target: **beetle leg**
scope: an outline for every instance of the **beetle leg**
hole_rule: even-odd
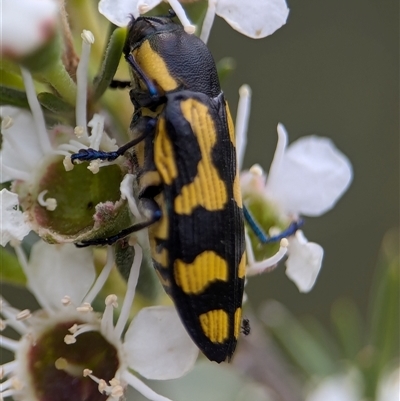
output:
[[[254,233],[262,244],[277,242],[284,238],[294,235],[299,228],[304,224],[304,221],[301,219],[294,221],[283,231],[279,234],[275,236],[268,236],[259,225],[254,218],[248,209],[244,205],[243,210],[245,219]]]
[[[110,88],[115,89],[124,89],[132,86],[132,85],[131,81],[124,81],[112,79],[109,85]]]
[[[76,161],[90,161],[98,159],[102,160],[111,161],[115,160],[120,156],[124,154],[127,150],[136,145],[140,142],[150,134],[153,133],[156,125],[156,119],[150,118],[147,122],[146,127],[143,131],[143,133],[131,141],[122,146],[116,151],[107,152],[93,149],[94,148],[80,149],[78,152],[71,155],[71,160],[74,165]]]
[[[149,216],[147,220],[133,225],[127,228],[122,230],[118,233],[112,236],[108,237],[89,240],[84,240],[74,245],[79,248],[95,245],[99,246],[104,245],[112,245],[117,241],[133,233],[141,230],[148,227],[158,221],[161,217],[162,213],[159,207],[156,202],[152,199],[145,198],[141,200],[142,207]]]

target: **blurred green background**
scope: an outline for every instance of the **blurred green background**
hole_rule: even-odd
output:
[[[289,0],[290,15],[287,24],[271,36],[260,40],[249,39],[232,30],[222,19],[217,17],[210,37],[209,46],[216,59],[231,55],[237,62],[235,71],[223,88],[235,114],[239,86],[245,82],[251,86],[253,93],[247,152],[245,157],[244,168],[258,162],[268,171],[277,141],[276,126],[279,121],[287,127],[290,143],[301,136],[313,134],[331,138],[339,149],[349,157],[354,169],[354,181],[348,191],[333,210],[318,218],[307,218],[304,231],[307,238],[322,245],[325,251],[323,266],[315,287],[309,294],[300,294],[296,288],[285,276],[283,266],[272,273],[249,279],[247,293],[253,307],[268,298],[278,299],[296,314],[311,313],[324,323],[328,322],[332,302],[340,296],[352,297],[365,313],[382,238],[387,230],[399,225],[399,75],[398,2],[393,0],[337,0],[333,1]]]

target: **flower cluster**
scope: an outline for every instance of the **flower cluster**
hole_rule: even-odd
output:
[[[109,236],[128,227],[141,217],[133,193],[132,175],[135,171],[131,160],[122,157],[112,162],[95,160],[88,165],[71,163],[71,155],[82,149],[110,152],[118,149],[117,143],[123,136],[116,126],[122,125],[115,107],[106,95],[99,101],[99,86],[88,84],[88,71],[92,69],[90,54],[95,36],[85,29],[82,33],[82,50],[80,58],[75,53],[66,11],[54,0],[24,0],[17,5],[11,0],[2,0],[1,37],[1,53],[5,58],[4,98],[0,109],[2,144],[0,152],[1,182],[1,245],[17,260],[27,279],[27,286],[41,306],[37,311],[15,309],[5,299],[0,298],[1,347],[12,352],[15,359],[0,366],[0,398],[12,397],[23,400],[47,400],[62,392],[66,398],[76,400],[120,400],[130,385],[150,400],[168,400],[148,387],[138,376],[155,380],[180,378],[194,366],[199,351],[183,327],[173,306],[139,306],[131,316],[141,264],[147,256],[148,241],[146,233],[127,239],[124,244],[134,256],[127,267],[127,290],[120,308],[116,294],[109,290],[109,275],[118,260],[115,250],[108,246],[106,260],[100,273],[96,275],[94,250],[76,248],[72,243]],[[314,284],[322,263],[323,249],[319,244],[308,242],[301,230],[287,232],[286,228],[304,216],[319,216],[332,208],[348,187],[353,176],[350,161],[326,138],[306,137],[287,147],[288,136],[282,125],[278,125],[278,144],[268,177],[258,165],[240,172],[240,182],[245,206],[263,232],[281,240],[263,245],[249,227],[246,232],[247,277],[272,269],[286,256],[287,274],[303,293],[309,291]],[[222,17],[237,31],[252,38],[262,38],[271,34],[285,24],[289,12],[285,0],[254,0],[248,3],[232,0],[209,0],[200,19],[193,24],[179,0],[167,0],[188,33],[198,32],[203,41],[207,42],[215,15]],[[159,5],[162,0],[99,0],[98,11],[114,24],[124,28],[131,18],[147,12]],[[238,164],[241,170],[245,149],[251,90],[245,86],[240,91],[241,96],[236,124]],[[28,253],[21,243],[32,230],[39,237]],[[19,340],[11,339],[7,333],[9,327],[19,334]],[[105,307],[97,307],[102,296],[105,301]],[[37,95],[43,86],[51,90]],[[99,295],[107,287],[107,296]],[[117,34],[110,39],[109,49]],[[79,60],[76,65],[66,60]],[[96,26],[89,18],[87,23]]]

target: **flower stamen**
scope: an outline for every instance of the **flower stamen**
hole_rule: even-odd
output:
[[[207,43],[213,23],[215,18],[216,10],[216,1],[214,0],[208,0],[208,6],[206,14],[204,19],[200,36],[200,39],[205,43]]]
[[[44,196],[47,194],[48,190],[42,190],[44,191],[40,192],[37,199],[39,204],[44,207],[48,210],[50,211],[54,211],[56,209],[57,205],[57,200],[54,198],[47,198],[45,201]]]
[[[127,289],[119,318],[115,327],[115,335],[120,338],[128,320],[130,311],[133,301],[134,297],[139,274],[143,254],[142,249],[138,244],[134,244],[135,255],[130,272],[127,284]]]
[[[62,357],[61,357],[56,360],[54,365],[57,370],[61,370],[67,373],[71,376],[78,377],[80,377],[82,371],[80,366],[78,365],[71,364],[68,360]]]
[[[84,303],[92,303],[95,298],[103,287],[109,276],[112,268],[114,264],[114,260],[112,248],[108,246],[107,251],[107,259],[106,263],[89,292],[87,294],[84,299]]]
[[[239,100],[236,118],[235,127],[236,144],[238,167],[239,172],[242,168],[243,160],[247,142],[248,122],[249,122],[251,103],[251,88],[247,85],[242,85],[239,89]]]
[[[53,151],[49,137],[46,129],[46,125],[42,109],[37,98],[36,93],[34,86],[32,77],[29,71],[22,67],[21,68],[21,73],[23,78],[24,84],[26,90],[26,94],[35,125],[39,141],[43,154],[51,153]]]
[[[90,303],[86,302],[84,302],[83,304],[75,309],[79,312],[85,313],[88,313],[93,311],[93,308]]]
[[[250,276],[262,273],[266,271],[269,271],[275,268],[278,263],[287,253],[289,244],[287,239],[283,238],[280,242],[280,247],[278,251],[271,257],[263,260],[259,262],[255,262],[254,254],[251,245],[247,239],[248,237],[246,234],[246,250],[248,258],[249,264],[248,263],[246,274]]]
[[[27,309],[21,311],[16,315],[16,319],[19,321],[21,321],[29,318],[33,315],[31,315],[31,311]]]
[[[185,31],[190,34],[194,33],[196,28],[195,25],[191,24],[191,23],[186,14],[182,6],[179,2],[178,0],[168,0],[168,2],[183,26]]]
[[[76,125],[83,128],[82,136],[84,139],[88,139],[87,126],[87,117],[86,113],[87,103],[87,78],[89,59],[91,49],[91,45],[94,41],[94,35],[89,31],[83,30],[81,35],[82,39],[82,51],[80,60],[77,68],[77,72],[76,76],[77,80],[77,87],[76,110]]]

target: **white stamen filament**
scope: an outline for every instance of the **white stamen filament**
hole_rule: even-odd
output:
[[[55,198],[47,198],[45,201],[44,196],[47,194],[48,190],[42,190],[44,191],[40,192],[37,199],[39,204],[44,207],[48,210],[50,211],[54,211],[55,210],[57,206],[57,202]]]
[[[104,379],[100,379],[94,375],[93,375],[91,370],[87,369],[84,369],[83,374],[84,377],[88,377],[96,383],[98,384],[98,389],[101,394],[106,394],[111,396],[112,397],[121,397],[123,394],[123,387],[118,384],[111,384],[114,380],[113,378],[110,382],[110,384],[112,385],[107,385],[107,383]]]
[[[129,278],[127,284],[127,288],[126,292],[122,306],[120,315],[117,322],[115,329],[115,335],[120,338],[127,322],[129,317],[130,310],[133,302],[134,297],[139,274],[141,264],[142,260],[142,248],[137,244],[133,244],[134,248],[135,254],[133,263],[130,271]]]
[[[89,147],[96,150],[99,150],[104,131],[104,117],[99,114],[94,114],[93,118],[92,119],[88,124],[88,126],[92,128],[91,132],[90,141]]]
[[[106,306],[102,316],[101,323],[101,332],[106,338],[110,338],[112,335],[114,331],[113,314],[114,308],[118,307],[117,300],[117,296],[114,294],[110,294],[112,295],[107,296],[105,302]]]
[[[91,42],[87,40],[88,35],[88,31],[84,31],[81,35],[82,39],[82,51],[80,60],[77,69],[76,77],[77,81],[77,87],[76,110],[76,125],[82,127],[83,127],[83,131],[82,136],[84,139],[88,139],[87,128],[87,118],[86,114],[87,102],[87,79],[89,59],[91,47],[91,44],[94,40]]]
[[[77,330],[73,333],[71,334],[75,339],[80,335],[87,332],[98,331],[98,327],[97,325],[89,324],[80,324],[82,325],[78,325]]]
[[[17,361],[15,360],[14,360],[0,366],[0,380],[3,380],[3,378],[8,376],[10,373],[14,371],[17,365]],[[1,383],[0,385],[1,387]]]
[[[185,12],[182,6],[179,2],[178,0],[168,0],[168,2],[182,24],[184,28],[184,29],[187,33],[192,34],[195,32],[196,26],[192,25],[190,21],[187,17]]]
[[[73,144],[71,140],[69,143],[62,144],[57,148],[56,153],[61,153],[57,151],[65,151],[61,154],[70,156],[70,154],[69,152],[75,153],[79,151],[81,149],[87,149],[87,146],[83,144],[77,145]]]
[[[134,176],[131,174],[126,174],[123,179],[120,185],[121,198],[127,200],[130,210],[135,217],[135,218],[140,219],[141,215],[136,203],[133,193],[133,189],[134,185],[133,184]]]
[[[36,130],[36,132],[43,154],[47,154],[52,152],[52,148],[51,144],[46,127],[44,116],[41,107],[37,98],[34,86],[32,77],[29,71],[22,67],[21,68],[21,72],[23,79],[27,97],[30,108],[33,118]]]
[[[83,302],[92,303],[95,298],[103,287],[108,278],[112,268],[114,264],[114,260],[112,247],[107,247],[107,259],[106,263],[101,272],[94,283],[92,287],[84,298]]]
[[[1,393],[0,394],[3,394],[3,391],[8,389],[13,388],[14,377],[12,377],[8,379],[0,384]]]
[[[246,231],[245,234],[246,252],[247,261],[247,265],[252,265],[255,263],[255,259],[254,254],[252,247],[251,240]]]
[[[209,0],[208,2],[208,6],[206,14],[204,19],[200,36],[200,39],[205,43],[207,43],[213,23],[215,18],[216,8],[216,1],[214,0]]]
[[[21,335],[22,335],[26,334],[28,330],[28,326],[27,323],[23,322],[24,321],[17,320],[17,316],[20,312],[19,310],[10,306],[5,300],[1,298],[1,314],[6,320],[6,324],[11,327]]]
[[[19,346],[19,341],[16,341],[8,338],[4,336],[0,335],[0,341],[1,347],[10,351],[14,353],[18,350]]]
[[[127,370],[122,371],[122,379],[128,384],[142,394],[143,396],[152,401],[171,401],[170,399],[158,394],[155,392],[138,378],[132,374]]]
[[[277,253],[276,253],[271,257],[247,266],[246,275],[250,276],[262,273],[267,270],[272,268],[276,266],[279,261],[286,255],[288,248],[288,242],[286,238],[283,238],[280,242],[280,247]]]
[[[236,119],[235,129],[238,170],[241,171],[242,168],[244,155],[247,143],[248,122],[249,122],[251,103],[251,88],[247,85],[242,85],[239,90],[239,100]]]
[[[279,171],[281,167],[284,154],[286,147],[287,147],[288,137],[287,133],[282,124],[279,123],[277,127],[278,139],[277,145],[272,162],[270,168],[267,180],[266,186],[271,185],[277,184],[273,181],[279,180],[280,175]]]

